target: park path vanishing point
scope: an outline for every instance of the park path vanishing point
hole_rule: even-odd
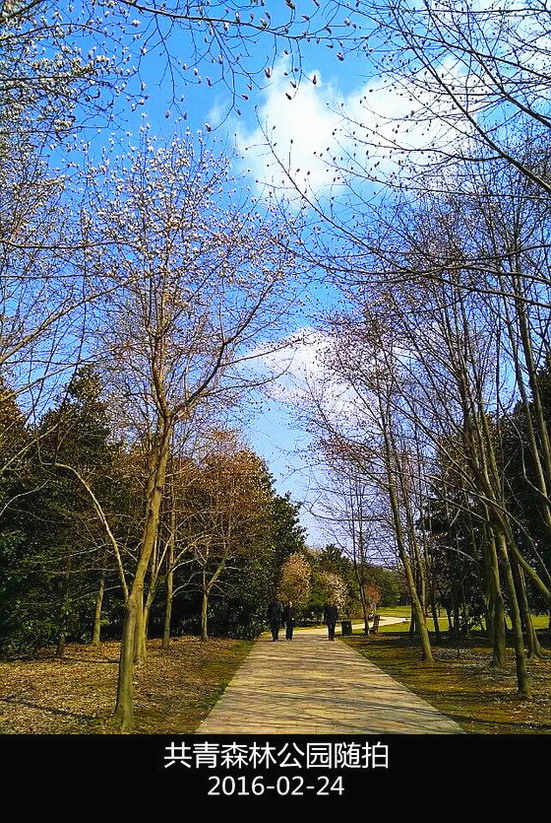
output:
[[[293,641],[286,641],[284,630],[276,643],[266,634],[258,640],[213,709],[196,730],[196,734],[376,734],[393,733],[416,734],[453,734],[464,733],[459,725],[438,711],[342,641],[329,642],[325,628],[296,630]]]

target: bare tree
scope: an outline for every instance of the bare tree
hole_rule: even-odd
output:
[[[392,538],[404,572],[425,660],[433,661],[426,623],[422,591],[424,578],[422,554],[414,525],[416,504],[411,478],[411,463],[407,445],[409,421],[400,408],[402,375],[400,369],[399,346],[391,331],[381,323],[381,318],[367,311],[365,317],[333,316],[329,322],[333,343],[325,355],[325,362],[331,376],[318,394],[308,418],[320,433],[319,442],[334,464],[351,464],[352,473],[373,486],[386,498]],[[335,398],[338,398],[339,415],[334,412]],[[362,511],[361,521],[368,516]]]
[[[64,5],[45,0],[4,1],[0,15],[0,41],[4,58],[0,60],[0,129],[13,130],[14,123],[1,116],[2,109],[25,112],[17,127],[26,134],[42,134],[55,141],[88,123],[102,124],[121,114],[119,100],[133,110],[145,104],[150,93],[145,81],[150,69],[150,55],[162,67],[163,91],[169,104],[181,109],[186,85],[197,84],[208,88],[222,86],[228,97],[228,109],[239,112],[254,91],[270,78],[275,61],[283,54],[289,59],[289,95],[293,95],[300,80],[304,79],[301,51],[314,45],[329,47],[339,62],[351,48],[365,48],[363,34],[350,22],[356,12],[348,12],[337,0],[315,3],[300,13],[292,1],[272,9],[265,2],[195,3],[173,0],[167,3],[144,0],[80,0]]]
[[[369,94],[364,98],[365,116],[356,124],[374,158],[392,152],[402,167],[395,172],[394,181],[399,186],[399,176],[405,177],[417,167],[443,165],[457,162],[478,163],[494,158],[510,165],[548,194],[551,190],[546,165],[547,145],[551,121],[548,102],[551,56],[547,35],[550,12],[545,2],[527,5],[510,2],[491,2],[483,5],[467,0],[419,4],[408,0],[399,0],[391,3],[363,4],[359,15],[373,30],[372,63],[376,89],[404,104],[396,106],[396,116],[378,117],[371,112]],[[518,138],[528,133],[541,136],[540,150],[527,157]],[[377,169],[371,165],[372,173],[377,177]]]
[[[84,234],[90,238],[90,246],[84,250],[87,268],[94,283],[111,288],[109,300],[97,305],[97,356],[126,419],[120,423],[144,446],[147,465],[142,536],[135,571],[131,573],[128,588],[115,719],[124,729],[132,725],[132,677],[134,658],[143,659],[145,652],[144,585],[158,535],[173,432],[180,421],[191,421],[198,404],[230,401],[246,388],[259,382],[259,375],[248,367],[248,362],[263,353],[287,306],[282,290],[290,260],[266,221],[239,202],[232,205],[232,192],[227,187],[227,169],[206,152],[194,158],[186,144],[176,139],[167,147],[158,147],[146,139],[143,150],[134,152],[128,165],[122,164],[101,176],[96,172],[97,195]]]
[[[298,604],[304,604],[308,599],[310,593],[311,577],[311,568],[306,556],[299,554],[292,554],[282,565],[278,591],[278,595],[286,601]]]
[[[192,468],[192,480],[187,502],[192,538],[188,545],[188,555],[192,557],[195,571],[191,581],[198,580],[201,594],[201,640],[208,641],[208,611],[211,595],[224,593],[227,575],[239,560],[253,555],[267,543],[269,502],[265,480],[264,463],[231,432],[211,432],[201,450],[203,454]]]

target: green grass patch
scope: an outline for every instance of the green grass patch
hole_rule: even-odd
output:
[[[378,609],[378,613],[382,616],[393,616],[400,617],[409,618],[411,614],[411,607],[407,605],[405,606],[398,606],[389,608],[381,607]]]
[[[396,617],[402,617],[407,619],[408,623],[395,624],[380,627],[379,631],[384,632],[408,632],[409,630],[411,612],[409,607],[398,607],[395,609],[380,609],[381,616]],[[532,621],[536,629],[547,629],[549,622],[549,618],[547,614],[537,615],[532,614]],[[444,612],[438,618],[439,630],[444,632],[448,630],[449,626],[449,621]],[[430,632],[434,632],[434,621],[430,616],[427,620],[427,626]],[[482,630],[478,626],[472,630],[475,635]],[[507,617],[507,627],[511,629],[511,622]],[[485,625],[484,619],[482,622]]]
[[[409,619],[406,623],[391,624],[386,626],[379,626],[379,632],[388,633],[409,633],[410,627]],[[438,621],[440,632],[444,632],[448,630],[449,626],[448,618],[441,617]],[[435,632],[434,622],[432,618],[428,618],[426,622],[428,630],[431,632]]]

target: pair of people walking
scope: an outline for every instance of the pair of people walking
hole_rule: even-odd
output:
[[[268,611],[268,618],[272,635],[272,641],[279,641],[279,633],[282,623],[286,628],[286,640],[293,640],[293,634],[295,618],[295,609],[291,601],[284,606],[279,602],[275,601],[270,604]]]
[[[273,601],[268,608],[268,617],[273,641],[279,641],[279,633],[282,623],[286,628],[286,640],[292,640],[295,620],[295,609],[291,601],[284,606],[278,601]],[[328,631],[328,638],[331,642],[335,640],[335,630],[338,617],[338,610],[336,605],[332,604],[325,605],[323,621],[327,625]]]

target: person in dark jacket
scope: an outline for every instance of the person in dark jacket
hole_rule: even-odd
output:
[[[328,629],[328,639],[334,642],[335,636],[335,628],[338,617],[338,610],[336,605],[332,604],[326,604],[324,611],[324,621],[327,625]]]
[[[282,619],[282,607],[280,603],[274,600],[268,607],[268,614],[267,614],[270,626],[273,641],[276,641],[280,638],[278,637]]]
[[[291,601],[283,608],[283,622],[286,627],[286,640],[293,640],[293,634],[295,613],[295,609]]]

